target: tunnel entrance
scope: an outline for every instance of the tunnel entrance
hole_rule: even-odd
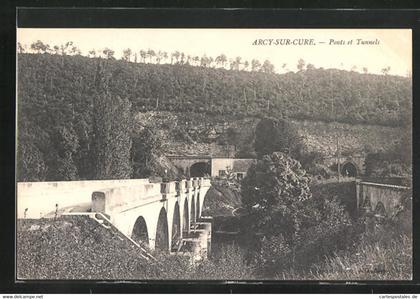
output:
[[[173,250],[177,250],[179,245],[181,241],[181,230],[180,215],[180,211],[178,202],[176,202],[174,211],[172,227],[171,244],[171,249]]]
[[[189,232],[189,215],[188,202],[187,197],[184,202],[183,217],[183,229],[182,229],[185,234]]]
[[[149,246],[149,240],[147,226],[145,220],[141,215],[140,217],[138,217],[134,225],[132,234],[131,238],[136,242],[140,244],[144,244],[148,246]]]
[[[352,177],[356,177],[357,175],[357,169],[355,165],[351,162],[347,162],[345,163],[344,163],[341,169],[341,174],[344,176]]]
[[[210,164],[206,162],[197,162],[190,167],[190,177],[199,177],[210,176],[211,171],[210,170]]]
[[[168,231],[167,214],[164,208],[161,208],[159,215],[157,226],[155,242],[155,250],[160,251],[168,251],[169,249]]]

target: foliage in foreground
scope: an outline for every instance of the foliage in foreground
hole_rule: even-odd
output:
[[[256,230],[262,230],[265,234],[272,235],[281,234],[291,243],[307,218],[311,218],[311,211],[307,209],[311,197],[311,193],[309,187],[309,178],[301,167],[300,163],[287,155],[280,152],[276,152],[270,155],[266,155],[260,160],[249,168],[247,175],[243,180],[241,189],[243,206],[247,209],[253,220],[254,226]]]
[[[410,234],[402,233],[394,230],[388,226],[379,229],[373,233],[364,233],[356,243],[352,247],[337,251],[330,255],[325,256],[323,260],[310,266],[304,271],[295,271],[292,269],[285,271],[281,271],[277,276],[278,279],[296,280],[408,280],[412,279],[413,264],[412,263],[412,238]]]
[[[176,280],[185,279],[189,280],[206,279],[252,279],[252,270],[245,264],[243,256],[239,249],[229,246],[223,249],[216,259],[208,260],[200,264],[193,264],[187,256],[156,255],[158,261],[147,261],[140,256],[141,251],[129,242],[121,239],[88,218],[78,218],[61,219],[18,220],[17,243],[17,279],[42,280],[54,280],[58,279],[71,280],[77,279],[114,280],[144,280],[157,279]]]

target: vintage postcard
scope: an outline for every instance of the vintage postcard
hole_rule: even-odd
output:
[[[253,280],[321,280],[325,281],[412,280],[412,33],[409,29],[169,29],[17,28],[17,133],[16,272],[17,280]]]

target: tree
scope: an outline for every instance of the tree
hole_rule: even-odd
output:
[[[163,53],[162,51],[162,60],[163,58],[165,62],[166,62],[168,58],[168,54],[165,50]]]
[[[67,126],[62,126],[57,129],[52,137],[52,141],[55,146],[55,149],[57,153],[56,162],[52,170],[50,171],[54,172],[53,176],[58,180],[76,180],[78,177],[78,172],[74,158],[79,148],[79,143],[78,138],[71,124]]]
[[[89,51],[88,56],[93,58],[96,57],[96,53],[95,49],[93,49]]]
[[[152,63],[153,59],[153,57],[157,56],[156,55],[155,51],[151,49],[148,49],[147,51],[147,55],[149,58],[149,63]]]
[[[300,226],[308,215],[305,212],[305,206],[312,196],[309,187],[310,180],[298,161],[283,153],[275,152],[271,154],[263,156],[258,162],[250,167],[245,178],[242,181],[241,194],[241,198],[243,205],[248,211],[254,222],[254,228],[267,236],[278,235],[283,235],[289,242],[293,242],[300,230]]]
[[[55,55],[59,55],[60,53],[60,47],[56,45],[54,45],[53,50]]]
[[[67,55],[69,54],[68,51],[71,50],[72,46],[73,46],[73,42],[72,41],[68,41],[70,42],[67,42],[63,45],[60,46],[61,55]]]
[[[301,58],[298,60],[297,69],[300,71],[304,70],[305,65],[305,61]]]
[[[313,64],[309,63],[306,68],[308,70],[315,70],[315,66]]]
[[[41,40],[37,40],[36,42],[32,43],[30,47],[32,51],[33,51],[39,54],[44,53],[46,53],[49,48],[49,46],[48,44],[44,44]]]
[[[389,66],[386,67],[381,70],[381,71],[383,74],[384,75],[388,75],[390,71],[391,67]]]
[[[143,50],[140,50],[139,54],[140,54],[141,61],[144,63],[145,63],[145,60],[147,56],[147,52]]]
[[[208,67],[209,63],[209,59],[205,54],[202,58],[201,56],[200,62],[200,66],[204,67]]]
[[[79,48],[75,46],[72,46],[70,50],[70,54],[73,55],[81,55],[81,52]]]
[[[227,58],[225,54],[220,54],[222,55],[217,56],[215,60],[216,65],[218,65],[222,67],[224,67],[227,60]]]
[[[17,49],[18,53],[25,53],[25,49],[23,45],[19,42],[18,41]]]
[[[176,60],[176,63],[178,63],[180,55],[180,52],[178,51],[174,51],[176,52],[172,53],[171,60],[171,65],[172,63],[172,58],[173,56]]]
[[[106,59],[115,59],[114,56],[115,52],[112,49],[106,48],[103,51],[104,56],[105,54]]]
[[[261,65],[261,64],[258,60],[254,59],[251,62],[251,71],[258,71],[260,69]]]
[[[160,175],[155,163],[157,159],[162,153],[162,137],[155,128],[151,127],[145,127],[137,134],[133,138],[133,143],[131,155],[132,159],[133,167],[133,174],[134,178],[143,178],[156,175]]]
[[[264,118],[257,124],[255,132],[255,140],[254,147],[258,157],[260,158],[265,155],[270,154],[274,152],[281,152],[293,155],[296,155],[300,141],[298,135],[296,131],[287,120],[283,119]]]
[[[184,64],[185,62],[185,54],[186,53],[182,52],[180,54],[180,64]]]
[[[130,62],[132,53],[131,49],[127,48],[128,49],[123,50],[123,60]]]
[[[236,59],[232,61],[231,66],[231,70],[239,70],[242,63],[241,60],[242,58],[238,56],[239,57],[234,58]]]
[[[36,145],[34,138],[36,135],[32,133],[27,133],[25,129],[20,128],[18,138],[17,165],[17,180],[21,182],[30,181],[45,181],[47,171],[47,167],[42,153]]]
[[[260,70],[263,72],[268,73],[274,73],[274,66],[269,60],[265,60]]]
[[[108,84],[111,74],[105,72],[100,64],[97,70],[95,86],[96,86],[96,92],[94,96],[94,118],[93,122],[94,142],[93,150],[95,159],[95,179],[122,179],[131,178],[132,174],[132,169],[130,156],[132,143],[131,136],[132,121],[131,110],[131,103],[128,99],[111,95],[108,88]]]

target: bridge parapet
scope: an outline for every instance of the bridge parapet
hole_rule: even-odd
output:
[[[182,181],[177,181],[176,184],[176,191],[178,194],[182,194],[184,192],[185,188],[185,184],[184,180],[180,180]]]
[[[177,182],[164,182],[166,183],[161,183],[161,193],[164,194],[176,193],[177,189]]]
[[[92,212],[100,212],[109,215],[122,212],[143,205],[153,202],[162,200],[161,191],[161,184],[151,183],[135,186],[127,186],[105,189],[93,192],[92,197]]]
[[[198,183],[198,179],[197,178],[193,178],[192,181],[192,186],[194,189],[198,187],[199,186]]]
[[[201,178],[200,187],[210,187],[211,185],[211,180],[209,179]]]
[[[185,188],[187,193],[189,190],[190,188],[191,190],[192,182],[189,180],[185,180]]]

